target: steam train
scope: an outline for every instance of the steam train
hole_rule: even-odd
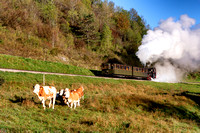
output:
[[[143,67],[145,68],[131,66],[127,65],[112,63],[103,63],[101,66],[102,71],[102,75],[107,76],[122,77],[131,78],[144,79],[151,80],[152,78],[155,79],[156,77],[156,69],[152,67],[151,68]]]

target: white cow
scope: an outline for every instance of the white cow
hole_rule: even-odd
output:
[[[36,95],[37,93],[38,98],[42,101],[44,109],[46,108],[45,103],[45,102],[48,98],[50,100],[49,107],[50,109],[52,101],[53,98],[53,107],[52,107],[54,110],[54,106],[56,98],[57,91],[55,87],[51,86],[41,86],[38,84],[37,83],[34,87],[34,91],[33,91]]]

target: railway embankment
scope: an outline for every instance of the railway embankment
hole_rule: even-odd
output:
[[[6,55],[0,54],[0,68],[14,69],[19,70],[35,71],[46,72],[58,73],[71,74],[85,75],[94,76],[94,74],[88,69],[80,67],[69,65],[57,62],[53,62],[47,61],[38,60],[27,58],[16,56]]]

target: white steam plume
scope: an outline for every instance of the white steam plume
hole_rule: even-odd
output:
[[[139,58],[142,63],[144,64],[148,63],[153,64],[156,68],[157,72],[157,76],[156,81],[165,82],[177,82],[181,80],[185,74],[192,71],[199,70],[200,66],[200,29],[198,25],[196,28],[190,28],[195,25],[195,20],[191,18],[186,15],[182,15],[179,20],[175,21],[173,18],[169,18],[166,20],[161,21],[159,27],[157,27],[153,30],[149,30],[142,40],[142,44],[139,48],[138,52],[136,54]]]

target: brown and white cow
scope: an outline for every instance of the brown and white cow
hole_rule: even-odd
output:
[[[52,101],[53,98],[53,104],[52,108],[54,109],[55,102],[56,98],[57,91],[55,87],[51,86],[41,86],[38,84],[37,83],[34,87],[34,91],[33,91],[38,97],[42,102],[43,104],[44,109],[46,108],[45,103],[45,102],[48,98],[50,100],[49,107],[50,109]]]
[[[78,94],[80,98],[81,100],[81,98],[84,99],[84,90],[83,86],[79,87],[78,89],[74,90],[77,94],[78,92]],[[78,106],[80,106],[80,100],[78,103]]]
[[[68,105],[68,107],[70,102],[71,104],[71,109],[73,106],[74,104],[74,110],[76,108],[76,104],[77,102],[79,107],[80,105],[80,101],[81,97],[85,96],[84,95],[83,90],[84,92],[84,88],[82,87],[78,88],[80,89],[75,90],[71,90],[67,88],[65,90],[65,97],[67,98],[67,102],[66,102]]]

